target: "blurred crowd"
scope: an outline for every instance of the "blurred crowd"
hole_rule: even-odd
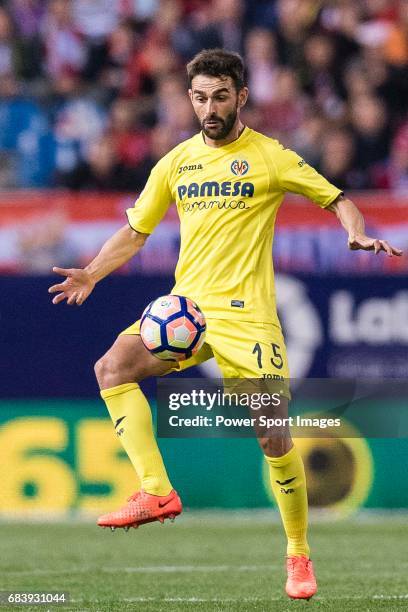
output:
[[[389,189],[408,192],[408,0],[209,0],[0,0],[0,188],[57,186],[72,189],[140,191],[153,165],[173,146],[195,133],[198,128],[186,91],[185,63],[202,48],[221,47],[242,53],[246,61],[251,98],[244,112],[244,122],[293,148],[341,189]]]

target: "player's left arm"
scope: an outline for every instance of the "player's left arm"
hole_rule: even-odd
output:
[[[322,208],[332,211],[337,217],[348,234],[348,245],[351,250],[371,250],[376,253],[383,251],[389,255],[401,256],[402,250],[391,246],[386,240],[370,237],[365,234],[365,227],[363,215],[352,201],[345,197],[342,191],[333,185],[296,153],[279,145],[271,156],[275,167],[279,186],[285,192],[290,192],[300,194],[308,198]]]
[[[385,240],[378,238],[373,238],[366,235],[365,228],[364,218],[362,214],[355,204],[349,199],[340,194],[326,209],[334,213],[348,234],[348,247],[352,250],[362,250],[373,251],[377,254],[381,251],[385,251],[388,256],[401,256],[403,252],[402,250],[392,246]]]

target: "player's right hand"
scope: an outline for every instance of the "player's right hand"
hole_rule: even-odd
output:
[[[65,269],[57,267],[53,267],[53,272],[66,277],[63,282],[52,286],[48,289],[48,293],[58,293],[52,300],[53,304],[57,304],[61,302],[65,299],[67,300],[67,304],[72,305],[74,304],[81,305],[87,298],[94,289],[95,283],[88,272],[83,269]]]

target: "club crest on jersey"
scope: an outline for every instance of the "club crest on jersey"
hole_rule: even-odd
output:
[[[245,175],[248,171],[249,169],[249,165],[247,161],[245,160],[234,160],[231,164],[231,171],[232,171],[234,175],[241,176]]]

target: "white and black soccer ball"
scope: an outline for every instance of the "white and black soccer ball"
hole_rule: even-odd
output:
[[[150,352],[160,359],[181,361],[187,359],[198,352],[205,342],[206,323],[204,315],[196,303],[186,297],[170,294],[158,298],[150,303],[144,311],[141,318],[140,329],[141,338],[144,345]]]

